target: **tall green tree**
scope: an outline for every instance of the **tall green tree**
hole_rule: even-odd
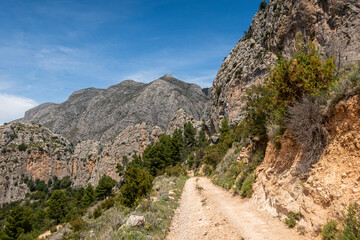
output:
[[[32,228],[32,212],[30,208],[21,206],[17,206],[9,212],[11,213],[6,217],[7,223],[4,228],[4,232],[9,238],[10,239],[16,239],[18,238],[20,234],[30,232]]]
[[[60,222],[62,218],[64,218],[68,211],[67,206],[67,200],[66,196],[64,192],[60,190],[55,190],[52,194],[48,202],[48,207],[49,207],[47,212],[50,218],[54,219],[58,224]]]
[[[193,126],[191,122],[186,122],[184,125],[184,140],[186,147],[192,147],[196,145],[196,140],[195,138],[196,134],[196,130]]]
[[[231,133],[231,128],[228,122],[228,118],[226,117],[224,117],[221,122],[221,126],[219,128],[220,133],[220,137],[219,138],[220,142],[223,142]]]
[[[100,179],[98,184],[95,190],[95,193],[97,200],[101,200],[106,198],[106,197],[111,195],[113,187],[114,187],[116,182],[110,177],[106,175],[103,175]]]
[[[167,135],[162,135],[157,143],[153,145],[148,146],[145,150],[143,154],[143,158],[145,167],[153,176],[156,176],[160,171],[164,169],[168,166],[172,166],[181,161],[179,142],[178,144],[178,139],[171,137]]]
[[[89,183],[85,190],[83,199],[82,200],[82,205],[86,207],[89,206],[94,202],[95,198],[94,189],[92,185],[90,184]]]

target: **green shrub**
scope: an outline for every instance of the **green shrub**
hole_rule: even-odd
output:
[[[290,212],[288,217],[285,221],[286,225],[290,228],[294,228],[296,225],[296,221],[298,221],[302,218],[302,214],[300,213],[298,213]]]
[[[331,107],[338,102],[346,97],[360,92],[360,61],[355,65],[348,71],[343,71],[338,78],[333,83],[329,88],[328,92],[326,92],[325,96],[320,96],[319,100],[323,100],[323,104],[327,107]]]
[[[272,68],[270,76],[267,80],[267,84],[276,97],[274,99],[279,106],[286,106],[296,99],[299,99],[305,95],[313,95],[311,96],[319,95],[322,91],[327,89],[334,79],[335,65],[333,58],[322,60],[319,52],[313,42],[309,42],[304,47],[303,39],[298,36],[297,46],[297,50],[289,60],[285,59],[280,55],[274,68]]]
[[[339,231],[337,228],[338,224],[335,220],[331,220],[327,222],[327,223],[321,230],[322,239],[325,240],[334,240],[338,239]]]
[[[94,209],[92,216],[93,214],[94,219],[96,219],[102,215],[102,210],[101,206],[97,206],[99,207],[95,208],[95,211]]]
[[[86,226],[86,222],[80,217],[82,216],[77,215],[73,215],[71,219],[73,220],[70,221],[71,229],[76,232],[80,231]]]
[[[295,218],[291,215],[289,215],[289,216],[285,221],[286,225],[290,228],[294,228],[296,226],[296,222]]]
[[[165,173],[169,176],[173,176],[177,177],[181,176],[185,176],[187,175],[187,171],[185,166],[180,166],[182,165],[178,164],[174,166],[169,166],[166,168],[165,169]]]
[[[144,170],[137,168],[132,168],[127,170],[125,174],[124,183],[120,190],[120,202],[124,205],[129,207],[133,207],[138,200],[146,196],[150,191],[151,190],[153,177],[149,173]]]
[[[114,206],[115,200],[115,198],[113,197],[111,198],[109,198],[102,202],[101,205],[100,205],[103,210],[106,210]]]
[[[345,215],[344,213],[344,226],[342,235],[341,239],[347,240],[356,239],[360,239],[360,206],[356,203],[349,205],[349,206]]]
[[[27,147],[23,142],[22,144],[18,145],[18,150],[21,151],[26,151]]]
[[[240,196],[243,197],[251,197],[253,192],[252,189],[252,185],[255,179],[256,179],[256,175],[251,175],[246,178],[247,179],[243,182],[240,192]]]
[[[267,3],[266,0],[265,0],[261,2],[259,8],[260,11],[265,9],[267,7]]]

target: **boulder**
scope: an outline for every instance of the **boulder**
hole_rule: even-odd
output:
[[[145,222],[145,218],[144,216],[132,215],[127,219],[127,220],[125,224],[126,227],[130,227],[139,226],[143,225]]]

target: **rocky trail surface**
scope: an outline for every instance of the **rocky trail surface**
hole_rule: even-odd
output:
[[[292,239],[297,240],[310,238],[300,235],[294,230],[287,228],[285,224],[279,220],[270,216],[267,214],[256,209],[251,201],[232,196],[231,194],[212,184],[208,178],[200,177],[192,177],[187,181],[180,201],[180,205],[175,214],[170,231],[167,237],[168,240],[201,239],[243,239],[247,240],[280,239]]]

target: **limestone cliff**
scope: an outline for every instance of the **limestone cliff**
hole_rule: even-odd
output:
[[[38,179],[46,181],[53,176],[63,177],[69,175],[71,158],[73,148],[69,141],[45,128],[29,124],[11,123],[0,127],[0,146],[1,150],[0,157],[0,203],[15,201],[24,198],[25,194],[29,191],[27,186],[24,182],[25,178],[34,179]]]
[[[360,2],[356,0],[297,0],[270,0],[267,7],[257,12],[245,36],[238,42],[229,55],[224,61],[214,81],[211,91],[211,124],[213,131],[217,130],[221,119],[226,115],[232,123],[242,119],[241,107],[243,103],[241,98],[245,90],[249,85],[262,82],[277,58],[277,53],[281,52],[283,56],[289,57],[295,49],[296,36],[299,32],[308,41],[313,40],[319,47],[323,57],[336,57],[336,64],[340,67],[360,59]]]
[[[140,83],[128,80],[112,86],[107,89],[96,89],[92,88],[80,90],[73,93],[68,100],[61,104],[45,103],[26,112],[21,122],[41,124],[47,127],[54,132],[62,135],[68,139],[73,143],[84,140],[97,140],[103,143],[113,139],[122,131],[128,127],[145,122],[149,131],[154,126],[158,126],[165,132],[172,116],[180,107],[191,115],[197,120],[207,118],[209,110],[208,104],[209,98],[198,85],[183,82],[175,78],[168,74],[148,84]]]

